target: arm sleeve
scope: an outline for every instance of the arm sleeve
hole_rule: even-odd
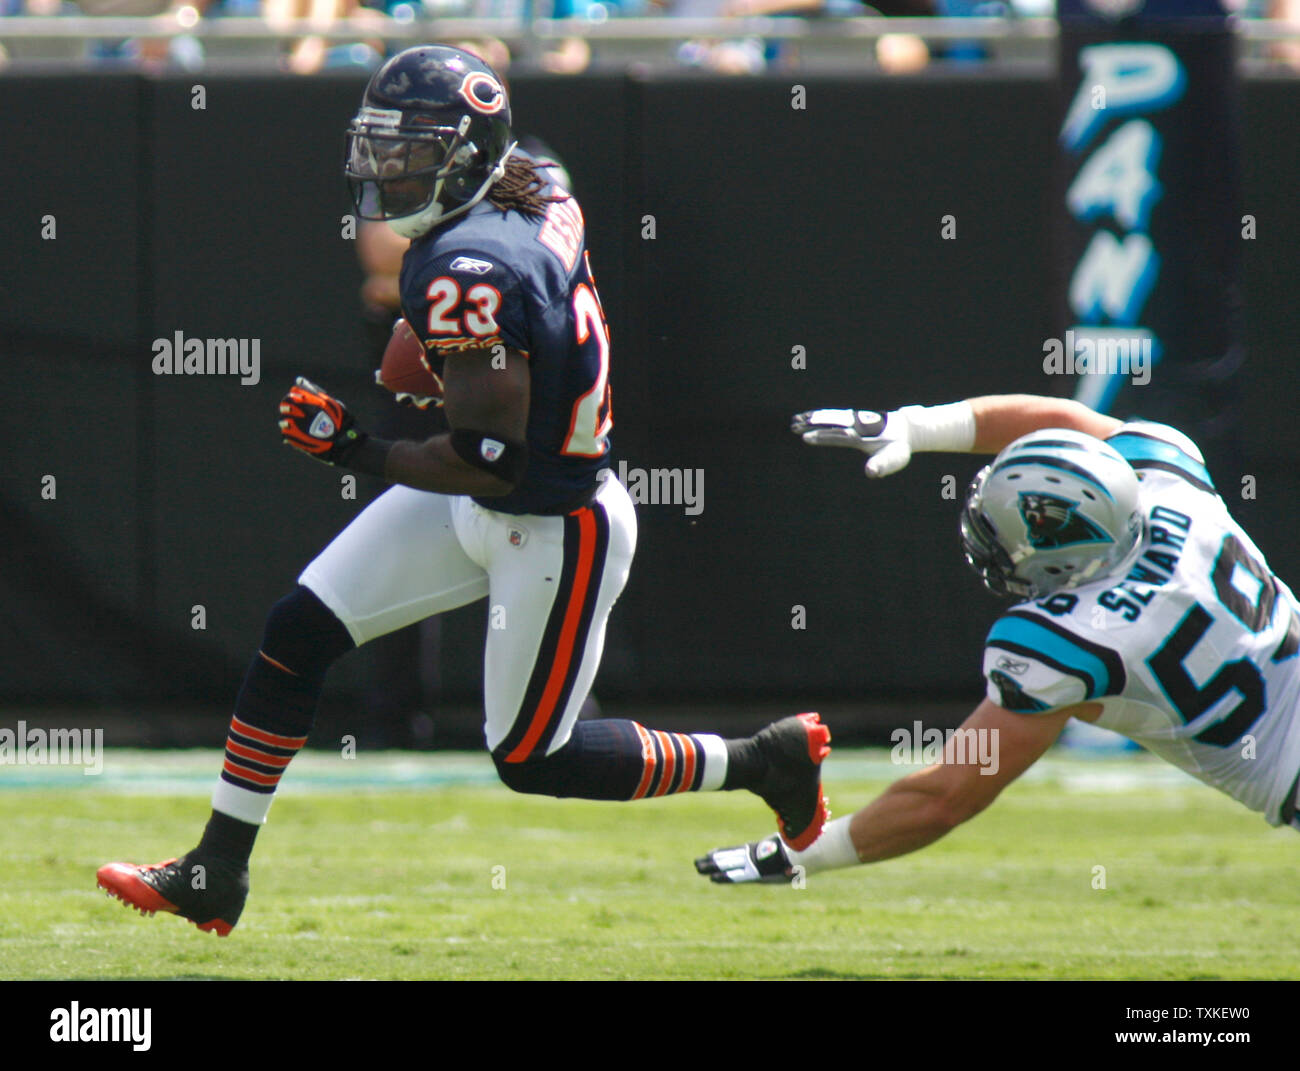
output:
[[[1170,426],[1151,422],[1138,421],[1125,424],[1105,441],[1124,457],[1136,471],[1153,470],[1169,473],[1208,493],[1217,493],[1199,448],[1190,438]]]
[[[1030,611],[1012,611],[995,623],[986,641],[983,665],[987,698],[1009,710],[1025,713],[1035,713],[1123,692],[1127,678],[1121,657],[1111,649],[1079,637],[1062,625]]]

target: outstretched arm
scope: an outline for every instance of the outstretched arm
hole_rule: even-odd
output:
[[[850,816],[827,824],[819,840],[804,852],[789,851],[772,837],[733,848],[717,849],[695,862],[698,872],[720,883],[778,882],[788,880],[796,865],[808,873],[886,860],[924,848],[981,812],[1054,743],[1071,716],[1093,722],[1103,710],[1099,703],[1083,703],[1039,714],[1016,714],[986,699],[946,741],[942,761],[905,776],[891,784],[877,799]]]
[[[943,761],[907,775],[890,785],[880,797],[853,815],[848,828],[860,863],[878,862],[923,848],[981,812],[1055,742],[1071,716],[1082,715],[1092,720],[1101,709],[1096,703],[1064,708],[1049,713],[1029,715],[1011,712],[985,699],[945,744]]]
[[[922,451],[996,453],[1021,436],[1043,428],[1058,427],[1106,438],[1117,430],[1122,423],[1072,400],[1030,395],[994,395],[938,406],[907,406],[885,413],[866,410],[818,409],[795,415],[791,429],[810,445],[851,447],[870,455],[864,469],[869,477],[881,477],[898,471],[908,463],[913,453]]]
[[[1019,437],[1044,428],[1063,428],[1105,439],[1119,429],[1121,421],[1099,413],[1074,400],[1031,395],[994,395],[973,398],[968,401],[974,414],[976,433],[972,452],[996,454]]]

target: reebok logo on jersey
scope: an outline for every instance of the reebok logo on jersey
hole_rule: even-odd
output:
[[[493,269],[494,263],[459,255],[450,265],[449,270],[454,271],[463,271],[478,275],[485,274]]]
[[[504,443],[489,438],[485,438],[481,441],[480,448],[481,455],[487,462],[495,462],[502,454],[505,448]]]
[[[335,433],[335,425],[332,419],[324,412],[319,412],[313,420],[309,429],[309,434],[313,437],[320,439],[328,439]]]
[[[1018,675],[1024,674],[1029,669],[1029,663],[1020,661],[1005,656],[1000,658],[997,664],[997,668],[1005,670],[1007,672]]]

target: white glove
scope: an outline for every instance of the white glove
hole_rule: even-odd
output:
[[[869,455],[863,469],[869,478],[879,478],[898,472],[909,463],[912,452],[912,430],[907,416],[902,410],[881,414],[873,411],[841,409],[820,409],[797,414],[792,420],[792,431],[810,445],[851,447]]]

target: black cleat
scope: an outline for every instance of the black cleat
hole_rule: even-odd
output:
[[[753,739],[768,762],[768,769],[759,785],[753,789],[776,813],[781,837],[790,848],[800,851],[810,847],[820,834],[828,815],[820,781],[820,765],[830,752],[830,732],[817,713],[805,713],[783,719],[760,731]]]
[[[160,911],[179,915],[194,923],[201,930],[227,937],[239,919],[249,890],[248,868],[237,869],[215,861],[198,859],[192,852],[184,857],[150,865],[111,863],[101,867],[97,873],[97,886],[148,916]]]
[[[775,834],[761,840],[737,847],[718,849],[695,861],[697,872],[708,877],[715,883],[784,883],[790,881],[793,873],[788,857],[779,837]]]

